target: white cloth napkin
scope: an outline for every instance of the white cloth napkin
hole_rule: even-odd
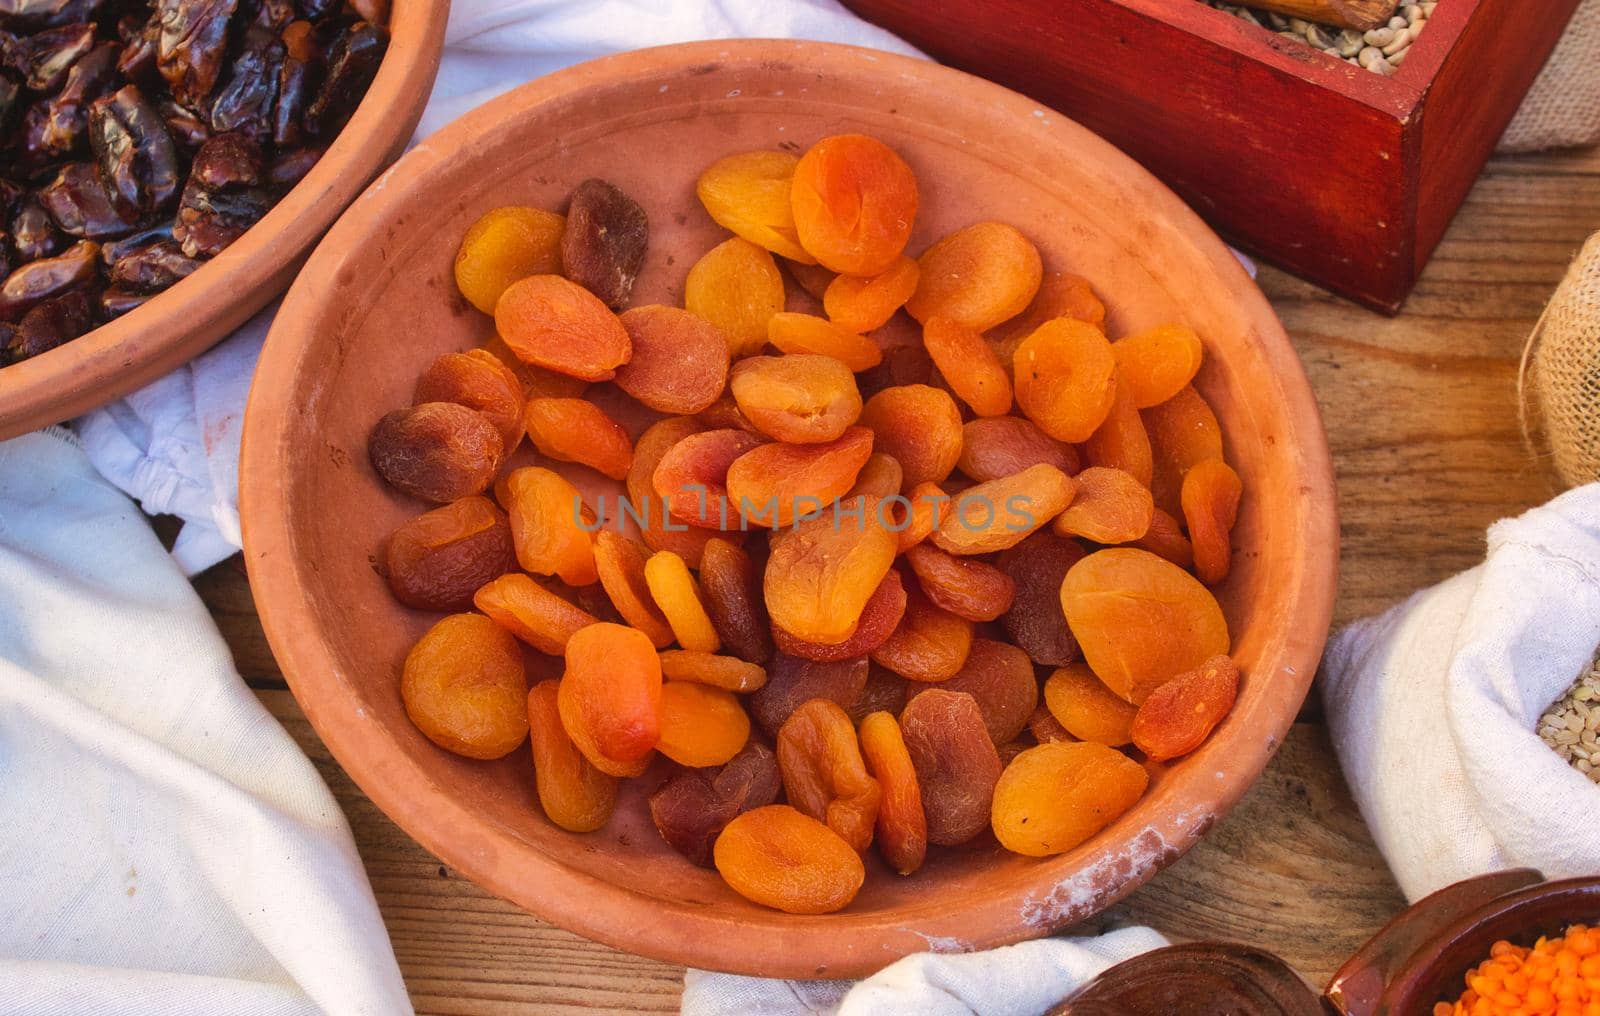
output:
[[[0,444],[0,816],[0,1013],[39,1016],[206,1013],[286,1016],[321,1012],[381,1016],[412,1011],[344,816],[310,763],[242,681],[202,603],[130,500],[97,475],[70,434],[50,429]]]
[[[1412,900],[1460,879],[1508,867],[1531,866],[1554,878],[1600,873],[1600,788],[1564,763],[1534,732],[1538,717],[1591,664],[1600,641],[1600,483],[1569,492],[1546,505],[1490,527],[1485,563],[1414,596],[1382,615],[1353,625],[1333,638],[1324,661],[1323,692],[1335,748],[1361,811],[1403,891]]]

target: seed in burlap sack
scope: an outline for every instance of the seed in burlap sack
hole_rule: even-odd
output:
[[[1536,422],[1555,470],[1567,487],[1574,487],[1600,480],[1600,232],[1590,236],[1549,303],[1526,347],[1520,384],[1525,426]]]

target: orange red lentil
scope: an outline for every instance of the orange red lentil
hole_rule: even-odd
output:
[[[1600,928],[1575,923],[1563,935],[1552,938],[1541,937],[1531,949],[1501,939],[1491,947],[1489,958],[1468,972],[1465,978],[1467,988],[1455,1002],[1438,1002],[1434,1007],[1432,1016],[1600,1016]]]

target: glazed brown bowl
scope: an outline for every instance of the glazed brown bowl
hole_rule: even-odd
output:
[[[773,976],[861,976],[915,950],[981,948],[1041,935],[1109,906],[1187,850],[1245,791],[1275,751],[1308,690],[1329,626],[1338,548],[1331,465],[1317,410],[1297,357],[1267,303],[1226,247],[1167,188],[1091,133],[1014,92],[930,63],[850,47],[787,41],[719,41],[639,51],[582,65],[531,83],[472,112],[408,153],[345,214],[310,260],[281,307],[255,381],[245,425],[241,504],[248,566],[260,614],[277,659],[311,722],[363,791],[424,846],[483,886],[566,928],[628,950],[697,966]],[[1219,591],[1246,679],[1236,708],[1206,746],[1178,765],[1153,767],[1152,788],[1135,808],[1083,847],[1044,861],[1007,854],[989,839],[962,849],[937,850],[914,877],[898,878],[873,858],[861,895],[840,914],[800,917],[756,907],[673,852],[655,833],[642,802],[648,781],[632,780],[610,825],[591,835],[566,834],[539,813],[526,749],[487,765],[438,750],[405,717],[397,677],[406,650],[436,617],[398,607],[372,564],[386,533],[424,507],[388,491],[367,462],[367,434],[385,411],[410,403],[418,374],[438,354],[483,343],[493,325],[456,294],[451,263],[463,231],[488,208],[511,203],[560,208],[570,188],[590,175],[610,178],[650,213],[650,252],[634,301],[680,304],[685,270],[723,235],[695,200],[695,179],[713,159],[752,148],[797,148],[846,130],[873,134],[896,148],[917,172],[923,200],[910,250],[981,217],[1016,223],[1040,245],[1047,268],[1086,275],[1106,301],[1113,334],[1178,318],[1193,325],[1206,341],[1209,359],[1197,382],[1223,421],[1229,457],[1245,481],[1233,575]]]
[[[284,291],[312,248],[339,215],[381,171],[399,155],[415,129],[432,88],[442,53],[449,0],[393,0],[389,22],[390,44],[377,75],[354,115],[313,169],[237,241],[185,279],[130,312],[71,342],[0,370],[0,440],[65,420],[112,401],[175,369],[217,343]]]

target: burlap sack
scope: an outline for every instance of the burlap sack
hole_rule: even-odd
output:
[[[1525,429],[1536,425],[1556,470],[1566,484],[1573,487],[1600,480],[1600,232],[1590,236],[1557,289],[1533,333],[1525,351],[1520,382]]]
[[[1525,152],[1586,145],[1600,142],[1600,0],[1583,0],[1573,15],[1564,34],[1501,139],[1497,150],[1504,152]]]

